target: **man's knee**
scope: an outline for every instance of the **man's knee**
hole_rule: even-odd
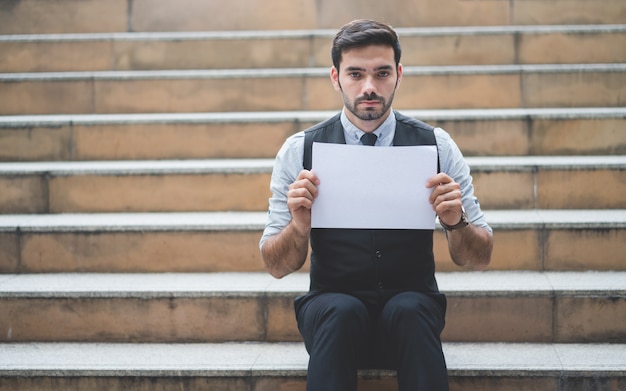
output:
[[[390,328],[402,327],[404,325],[412,325],[409,327],[420,327],[427,326],[439,332],[443,329],[445,321],[445,297],[434,297],[428,294],[419,292],[403,292],[390,299],[384,307],[381,319]]]
[[[357,298],[347,295],[340,295],[335,297],[328,303],[327,310],[327,316],[332,319],[341,324],[362,324],[366,322],[368,318],[368,313],[364,304]]]
[[[307,299],[310,300],[302,306],[298,314],[298,322],[301,329],[310,329],[312,327],[317,330],[323,329],[332,330],[334,334],[339,334],[343,332],[353,332],[358,333],[368,322],[368,313],[364,304],[358,299],[349,295],[337,293],[323,293]]]

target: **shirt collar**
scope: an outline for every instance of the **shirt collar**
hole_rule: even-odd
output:
[[[392,145],[392,142],[395,131],[396,123],[396,119],[393,109],[385,120],[374,132],[378,138],[377,145],[384,146],[388,146]],[[344,134],[347,144],[358,144],[362,135],[365,133],[353,124],[350,121],[345,113],[345,107],[341,114],[340,119],[344,130]]]

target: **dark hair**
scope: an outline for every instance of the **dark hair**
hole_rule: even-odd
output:
[[[358,48],[371,45],[383,45],[392,47],[394,51],[394,56],[396,67],[400,64],[401,48],[397,34],[390,26],[383,23],[367,19],[359,19],[351,22],[343,26],[338,32],[333,40],[333,44],[331,50],[331,56],[334,67],[338,70],[342,57],[343,52],[354,48]]]

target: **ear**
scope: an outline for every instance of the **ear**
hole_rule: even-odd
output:
[[[339,80],[339,73],[337,69],[333,66],[331,69],[330,76],[332,84],[336,91],[340,91],[341,90],[341,86]]]
[[[397,73],[398,77],[397,78],[396,87],[398,86],[402,78],[403,70],[402,64],[400,63],[399,62],[397,69]]]

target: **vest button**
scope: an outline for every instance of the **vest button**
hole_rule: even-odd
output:
[[[381,251],[376,251],[376,252],[375,254],[377,258],[382,258],[382,254]]]
[[[383,283],[379,281],[378,284],[378,288],[382,289],[383,287]]]

